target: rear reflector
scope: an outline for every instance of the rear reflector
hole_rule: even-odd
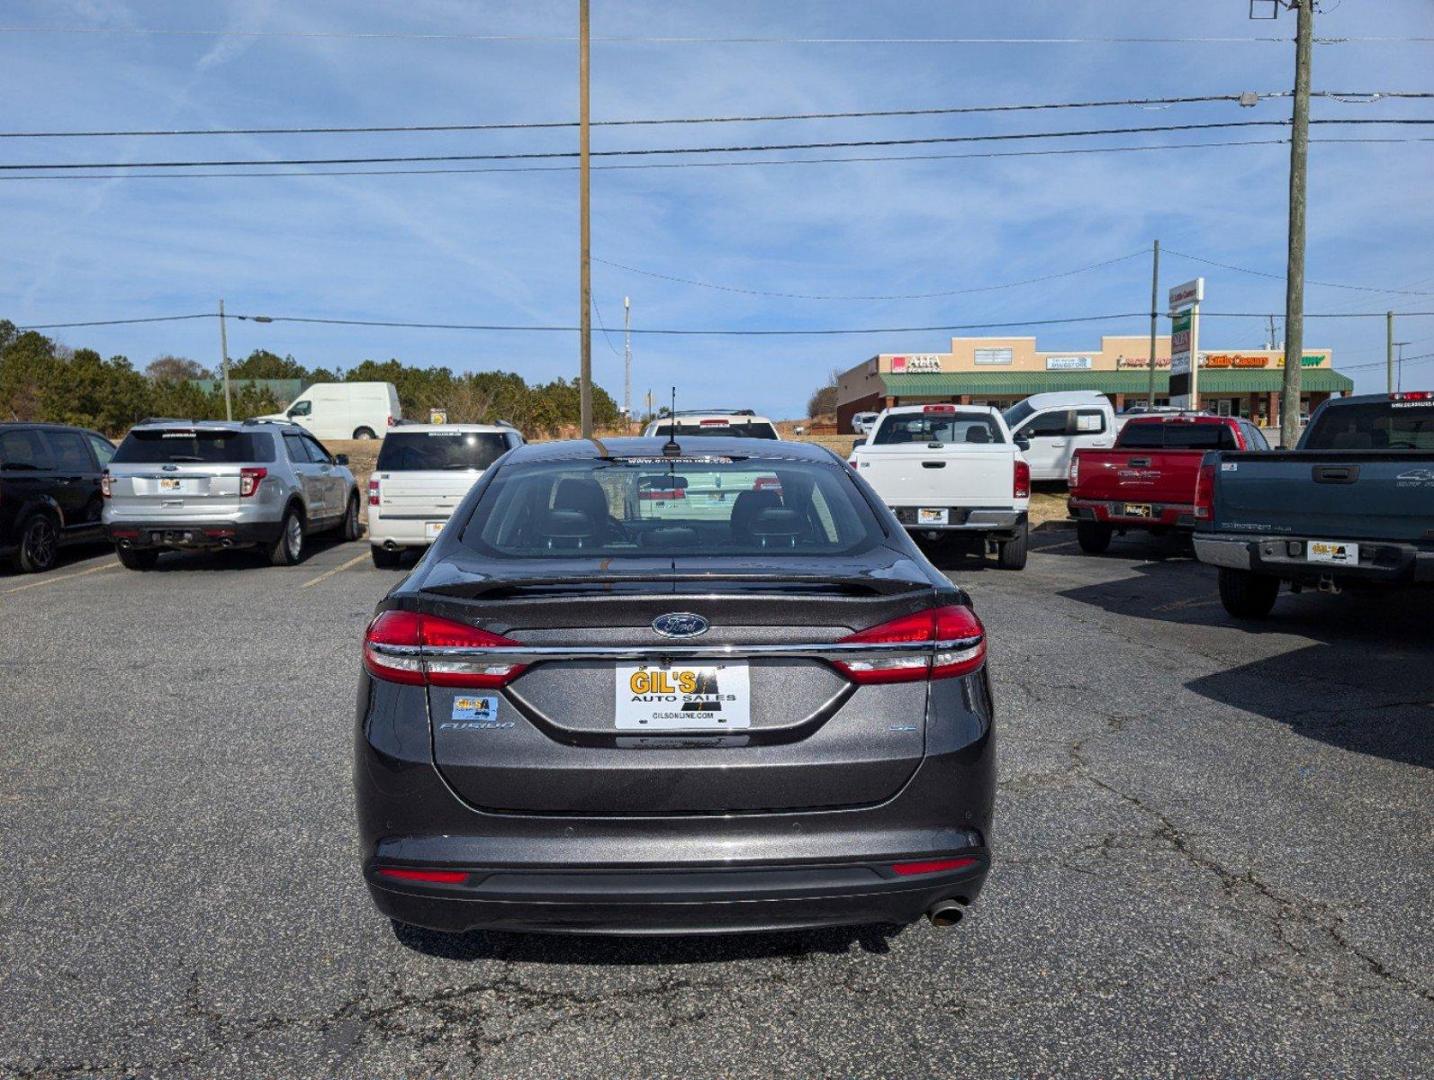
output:
[[[410,685],[430,685],[472,688],[501,688],[518,676],[527,665],[491,661],[482,657],[455,657],[442,655],[445,649],[513,646],[518,643],[499,635],[444,618],[404,611],[392,610],[380,613],[370,624],[365,635],[363,658],[366,669],[374,678]]]
[[[960,858],[902,863],[892,865],[891,870],[895,873],[902,876],[908,876],[956,871],[976,864],[978,860],[972,856]]]
[[[396,867],[379,867],[374,871],[378,876],[396,880],[413,881],[441,884],[462,884],[469,875],[463,871],[439,870],[430,870]]]
[[[138,539],[140,535],[140,531],[136,529],[111,529],[110,534],[112,538],[119,539]]]
[[[212,528],[203,530],[205,538],[214,539],[218,539],[233,538],[236,534],[236,530],[231,528]]]
[[[841,644],[911,643],[941,645],[936,651],[891,657],[833,661],[834,666],[854,682],[861,684],[883,684],[958,677],[977,671],[985,661],[986,647],[983,625],[973,611],[965,606],[951,605],[902,617],[841,639]]]

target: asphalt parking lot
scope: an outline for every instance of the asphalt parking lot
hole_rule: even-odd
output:
[[[1081,557],[1068,529],[1038,531],[1028,570],[1017,574],[951,561],[990,629],[1002,753],[994,869],[986,891],[962,926],[659,941],[398,934],[372,908],[357,872],[349,777],[358,638],[374,603],[399,576],[371,568],[365,543],[316,547],[300,567],[273,569],[245,556],[166,558],[155,573],[126,572],[104,551],[84,552],[45,577],[0,576],[0,769],[0,1075],[22,1077],[925,1075],[1427,1075],[1434,1070],[1434,981],[1429,963],[1434,872],[1434,630],[1425,598],[1283,596],[1268,625],[1235,626],[1217,602],[1211,570],[1143,540],[1118,540],[1107,558]]]

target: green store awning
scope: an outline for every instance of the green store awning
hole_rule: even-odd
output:
[[[903,374],[883,374],[881,378],[887,395],[899,397],[947,397],[963,395],[1022,396],[1051,391],[1094,390],[1110,394],[1137,394],[1148,390],[1149,372],[1137,370],[1117,371],[1057,372],[1028,371]],[[1283,374],[1281,369],[1255,370],[1205,369],[1200,372],[1199,389],[1204,394],[1242,394],[1281,391]],[[1306,368],[1302,374],[1302,390],[1306,392],[1352,392],[1354,380],[1330,368]],[[1155,378],[1156,393],[1168,394],[1169,372],[1157,371]]]

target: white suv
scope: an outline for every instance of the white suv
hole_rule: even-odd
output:
[[[649,437],[665,437],[672,433],[675,425],[675,437],[679,439],[706,436],[739,437],[779,440],[780,436],[771,420],[746,410],[733,413],[705,412],[678,412],[675,418],[663,417],[652,420],[643,433]]]
[[[463,497],[489,466],[505,453],[525,440],[514,428],[504,425],[460,424],[426,425],[413,424],[391,429],[384,440],[368,488],[368,521],[372,558],[376,567],[389,568],[398,567],[404,548],[424,548],[434,541]]]

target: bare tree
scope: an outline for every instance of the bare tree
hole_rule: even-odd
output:
[[[167,354],[155,358],[145,369],[146,376],[156,382],[179,382],[190,379],[209,378],[210,372],[193,359]]]
[[[829,372],[826,383],[812,393],[807,404],[807,415],[813,419],[830,416],[835,416],[837,408],[838,382],[841,373],[834,368]]]

